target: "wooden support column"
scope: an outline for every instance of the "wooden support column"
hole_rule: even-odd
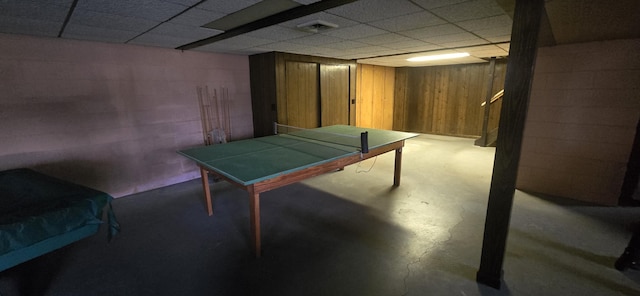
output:
[[[530,93],[530,88],[533,76],[541,18],[544,11],[544,0],[516,0],[513,22],[509,58],[505,82],[505,89],[499,127],[491,186],[489,195],[480,265],[476,280],[481,283],[499,290],[502,280],[502,269],[505,252],[518,167],[521,150],[524,127]]]

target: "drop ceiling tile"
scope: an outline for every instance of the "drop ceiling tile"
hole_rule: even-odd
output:
[[[430,12],[451,22],[458,22],[501,15],[505,14],[504,10],[493,0],[475,0],[433,9]]]
[[[430,51],[443,49],[443,47],[438,45],[426,43],[423,44],[419,46],[403,48],[404,51],[409,53],[422,52],[428,52]]]
[[[500,44],[497,44],[495,45],[501,48],[507,52],[509,52],[510,48],[510,43],[504,43]]]
[[[410,39],[412,40],[402,42],[398,42],[389,44],[384,44],[385,47],[402,50],[406,50],[410,48],[425,47],[429,47],[433,46],[433,44],[426,42],[418,40],[416,40]]]
[[[473,38],[475,39],[468,39],[455,41],[447,42],[435,42],[435,44],[437,44],[445,48],[457,48],[467,46],[475,46],[483,44],[486,44],[486,41],[482,39],[478,38]]]
[[[426,9],[432,9],[440,7],[447,6],[459,3],[469,1],[467,0],[413,0],[413,2],[422,7]]]
[[[426,11],[419,12],[395,17],[377,21],[370,23],[370,25],[393,32],[398,31],[402,31],[443,24],[447,22],[444,20]]]
[[[414,39],[394,33],[387,33],[363,38],[358,38],[354,40],[358,40],[357,41],[373,45],[383,45],[396,43],[409,42],[416,42]]]
[[[386,0],[360,0],[334,8],[327,10],[328,13],[334,14],[361,22],[368,22],[390,18],[422,11],[421,8],[406,0],[396,0],[392,1]],[[371,7],[376,7],[376,9],[371,9]]]
[[[506,41],[510,40],[508,39],[511,33],[511,27],[507,28],[495,28],[483,30],[477,30],[473,31],[474,34],[482,38],[487,39],[487,40],[491,38],[496,39],[504,39],[505,36],[507,36],[507,39],[501,41]]]
[[[260,0],[236,0],[232,1],[224,0],[208,0],[196,6],[198,8],[228,14],[238,11],[253,5],[262,1]]]
[[[340,28],[330,29],[321,32],[321,34],[331,36],[337,37],[345,39],[353,39],[361,37],[366,37],[370,36],[384,34],[389,32],[384,30],[382,30],[368,25],[362,24],[357,25],[344,28]]]
[[[105,42],[109,42],[124,43],[138,35],[140,33],[131,31],[114,29],[99,28],[81,25],[69,24],[66,28],[62,36],[64,38],[95,41]]]
[[[188,8],[188,6],[156,0],[134,1],[91,0],[86,0],[82,1],[78,1],[74,14],[77,12],[88,11],[131,17],[135,17],[154,21],[165,21]]]
[[[312,35],[312,33],[306,32],[299,30],[287,27],[276,25],[272,26],[250,32],[245,35],[253,37],[273,40],[278,41],[288,40]]]
[[[163,23],[143,35],[149,34],[164,35],[172,37],[181,37],[186,38],[192,41],[206,38],[217,35],[224,32],[222,31],[216,30],[199,27],[194,27],[171,23]]]
[[[294,51],[299,51],[297,52],[308,50],[313,47],[316,47],[314,46],[308,46],[303,44],[299,44],[287,42],[279,42],[275,43],[267,44],[260,46],[260,48],[272,49],[270,50],[277,51],[281,51],[285,52]]]
[[[298,25],[303,24],[307,22],[317,20],[321,20],[338,25],[340,29],[341,28],[352,26],[359,24],[359,22],[345,18],[335,15],[323,12],[319,12],[288,21],[278,24],[281,26],[296,29]]]
[[[313,35],[307,36],[299,38],[288,40],[288,42],[292,43],[303,44],[309,46],[320,46],[324,44],[339,42],[344,41],[344,39],[336,37],[319,34],[315,34]]]
[[[478,46],[476,47],[462,48],[458,50],[462,51],[467,52],[471,55],[479,58],[502,57],[507,55],[508,53],[503,49],[498,46],[494,45],[486,45],[484,46]]]
[[[34,20],[47,22],[64,21],[65,18],[70,8],[72,2],[71,0],[57,1],[50,3],[42,3],[42,1],[26,1],[0,1],[0,16],[6,17],[23,18]]]
[[[171,19],[170,22],[185,25],[197,26],[199,27],[210,22],[225,16],[225,14],[223,13],[206,10],[198,8],[192,8],[177,16]]]
[[[371,45],[359,42],[347,40],[344,41],[343,41],[332,43],[324,44],[323,46],[327,48],[334,49],[347,50],[364,47],[370,46]]]
[[[159,22],[141,18],[120,16],[106,13],[96,12],[84,10],[85,11],[76,11],[73,15],[69,22],[69,25],[77,25],[98,28],[111,29],[129,31],[138,32],[140,33],[150,29],[159,24]]]
[[[452,34],[448,35],[436,36],[424,39],[423,40],[431,43],[438,44],[443,44],[462,41],[473,41],[477,43],[486,43],[476,36],[472,34],[467,32]]]
[[[448,35],[462,33],[466,31],[452,24],[443,24],[445,25],[440,25],[428,27],[406,31],[399,32],[399,34],[407,36],[412,38],[424,40],[426,39],[444,35]]]
[[[148,46],[153,46],[169,48],[176,48],[184,44],[190,43],[194,39],[184,37],[163,35],[151,33],[147,33],[137,37],[129,42],[128,44],[132,44]]]
[[[213,43],[213,44],[217,44],[224,47],[243,48],[247,48],[266,45],[264,44],[269,44],[274,42],[273,40],[263,39],[244,35],[241,35],[226,39]]]
[[[4,33],[21,34],[51,37],[56,37],[59,33],[61,27],[62,29],[62,22],[44,21],[32,19],[5,16],[0,18],[0,31]]]
[[[456,24],[461,27],[469,31],[485,30],[497,28],[507,28],[511,29],[512,25],[512,20],[510,16],[504,14],[495,16],[476,19],[472,20],[457,22]]]
[[[484,37],[484,39],[485,39],[492,43],[497,43],[510,42],[511,35],[504,35],[502,36],[488,37]]]

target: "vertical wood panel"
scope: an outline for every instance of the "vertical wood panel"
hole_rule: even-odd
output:
[[[394,81],[394,95],[393,118],[393,130],[408,130],[405,123],[406,105],[405,105],[407,93],[406,94],[407,78],[407,68],[398,68],[394,70],[395,74]]]
[[[361,85],[359,86],[360,90],[360,98],[358,106],[358,126],[365,127],[372,127],[372,119],[371,115],[373,111],[372,109],[373,87],[373,66],[369,65],[362,65],[361,70]]]
[[[358,90],[359,96],[358,115],[357,126],[368,127],[383,129],[393,129],[394,121],[394,102],[395,68],[389,67],[360,64],[358,74]]]
[[[320,68],[321,107],[321,125],[324,126],[339,124],[349,125],[349,66],[345,65],[322,65],[321,63]]]
[[[383,107],[384,111],[382,115],[382,122],[381,129],[393,130],[393,112],[394,104],[395,74],[395,69],[390,67],[385,67],[384,93],[383,100]]]
[[[318,93],[318,66],[316,63],[294,62],[288,61],[285,66],[286,78],[286,95],[287,117],[289,125],[297,126],[307,128],[314,128],[319,126],[320,113]]]
[[[482,128],[483,108],[481,104],[486,95],[487,83],[488,63],[477,64],[410,68],[396,68],[395,81],[396,85],[394,93],[394,127],[403,130],[425,133],[440,134],[469,137],[480,136]],[[498,60],[496,64],[496,71],[494,85],[496,92],[503,89],[506,60]],[[491,122],[497,127],[498,115],[492,111]],[[499,110],[501,105],[495,103],[491,108]],[[402,110],[397,106],[403,106]]]
[[[371,99],[372,103],[371,116],[371,128],[382,128],[382,119],[384,115],[384,110],[382,101],[384,96],[384,78],[385,72],[383,67],[373,66],[373,76],[372,95]]]

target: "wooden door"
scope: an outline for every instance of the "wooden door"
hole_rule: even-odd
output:
[[[314,128],[320,126],[320,104],[318,88],[318,64],[301,62],[287,61],[285,66],[286,96],[286,119],[286,123],[289,125],[306,128]]]
[[[350,70],[348,65],[326,65],[322,64],[320,67],[320,81],[321,113],[321,125],[326,126],[338,124],[349,125],[350,92],[349,85],[349,76]]]

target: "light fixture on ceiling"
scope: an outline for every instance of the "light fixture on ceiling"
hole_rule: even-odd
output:
[[[437,60],[452,59],[466,57],[470,55],[469,53],[463,52],[461,53],[456,53],[444,54],[425,56],[421,56],[410,58],[406,60],[412,62],[431,61]]]
[[[330,29],[336,28],[339,26],[336,24],[321,20],[314,20],[298,25],[297,24],[297,28],[304,31],[314,33],[318,33],[318,32]]]

